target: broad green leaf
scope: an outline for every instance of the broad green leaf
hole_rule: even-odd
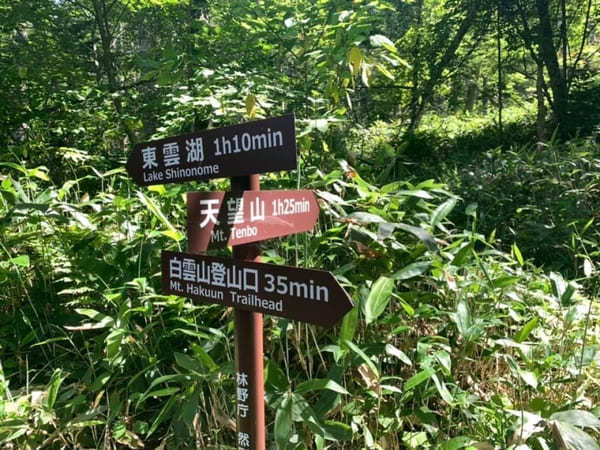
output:
[[[342,321],[340,328],[339,334],[339,338],[340,344],[347,340],[352,341],[355,335],[358,323],[359,315],[359,306],[355,304],[351,311],[345,315]]]
[[[165,215],[161,212],[157,205],[148,197],[145,196],[141,191],[137,191],[137,195],[139,199],[147,208],[152,214],[158,218],[160,222],[162,222],[169,231],[176,232],[176,230],[172,224],[168,220]]]
[[[414,262],[394,273],[391,277],[394,280],[405,280],[410,279],[423,274],[430,268],[431,264],[430,262]]]
[[[348,215],[347,219],[358,222],[362,224],[377,223],[387,223],[384,219],[378,215],[365,212],[355,212]]]
[[[434,227],[440,224],[446,217],[454,208],[457,202],[457,199],[450,199],[445,202],[437,207],[432,216],[431,225]]]
[[[167,192],[166,187],[165,189],[164,185],[150,185],[152,186],[148,186],[147,189],[152,192],[155,192],[161,196],[166,194]]]
[[[183,353],[175,352],[174,355],[176,363],[180,367],[199,374],[203,374],[204,368],[200,363],[200,362],[193,358]]]
[[[554,413],[550,417],[551,420],[555,420],[575,426],[587,428],[591,428],[596,430],[600,430],[600,420],[590,412],[581,410],[568,410]]]
[[[522,379],[526,384],[535,389],[537,388],[538,384],[537,376],[533,372],[519,369],[519,374]]]
[[[8,263],[14,264],[21,267],[29,267],[30,263],[30,259],[28,255],[21,255],[14,258],[8,259]]]
[[[412,389],[424,382],[430,378],[435,374],[435,370],[427,366],[425,369],[419,372],[407,380],[403,387],[405,391],[411,390]]]
[[[266,385],[272,389],[282,392],[286,391],[289,387],[289,382],[286,376],[283,371],[279,368],[273,360],[269,358],[265,368],[265,381]]]
[[[178,397],[174,395],[171,395],[160,411],[157,415],[147,433],[146,438],[152,435],[156,430],[160,424],[170,417],[173,408],[178,399]]]
[[[301,383],[297,386],[294,392],[298,394],[303,394],[314,391],[326,390],[330,390],[342,394],[348,394],[350,393],[336,382],[332,380],[328,379],[312,379]]]
[[[556,421],[552,423],[552,431],[556,442],[562,441],[569,450],[600,450],[600,448],[594,438],[585,432],[567,423]]]
[[[454,402],[453,396],[451,394],[448,390],[444,382],[437,377],[435,374],[431,376],[433,380],[437,390],[444,401],[450,405]]]
[[[583,264],[584,274],[586,278],[592,277],[591,276],[594,270],[592,262],[587,258],[585,258]]]
[[[473,440],[466,436],[457,436],[445,442],[440,445],[440,450],[458,450],[467,447]]]
[[[468,258],[472,256],[472,252],[474,248],[474,243],[470,241],[470,243],[463,245],[455,255],[452,261],[452,265],[458,267],[462,267],[465,262],[466,262]]]
[[[375,66],[381,74],[385,76],[387,78],[393,81],[395,78],[393,74],[389,71],[381,64],[376,64]]]
[[[525,325],[519,332],[515,338],[516,342],[520,343],[526,340],[532,331],[537,327],[538,323],[538,319],[536,316],[535,318],[526,323]]]
[[[161,234],[172,239],[177,242],[179,242],[185,238],[184,234],[176,230],[174,230],[168,229],[170,230],[165,230],[161,232]]]
[[[48,409],[50,410],[54,407],[60,386],[66,377],[63,373],[61,369],[55,369],[52,375],[50,380],[46,402]]]
[[[408,232],[414,235],[424,243],[430,251],[437,251],[438,248],[434,238],[430,233],[422,228],[412,226],[407,224],[402,223],[398,223],[394,225],[400,229],[404,231]]]
[[[398,51],[397,50],[394,44],[390,39],[383,35],[379,34],[371,36],[370,37],[370,42],[373,47],[383,47],[390,51],[394,52]]]
[[[401,361],[409,366],[412,366],[412,362],[408,356],[402,351],[396,347],[391,344],[386,344],[385,349],[386,353],[391,356],[395,357]]]
[[[492,284],[493,288],[496,288],[501,289],[512,285],[517,283],[522,280],[521,279],[520,277],[510,276],[502,276],[492,280]]]
[[[422,431],[418,432],[404,432],[402,440],[408,448],[413,449],[419,448],[428,442],[427,434]]]
[[[378,378],[379,376],[379,372],[373,362],[357,345],[350,341],[346,341],[345,344],[368,365]]]
[[[524,263],[524,261],[521,253],[516,243],[512,245],[512,250],[520,266],[523,267]]]
[[[283,400],[277,409],[275,419],[274,431],[276,444],[278,449],[286,449],[292,429],[292,408],[293,396],[285,392]]]
[[[384,276],[381,276],[372,286],[369,294],[364,306],[365,320],[367,325],[376,320],[384,311],[390,299],[394,286],[394,280]]]
[[[456,312],[449,314],[455,323],[459,332],[463,337],[467,338],[469,335],[469,331],[473,322],[470,310],[467,304],[464,300],[461,300],[457,306]]]
[[[326,439],[335,442],[343,441],[347,441],[352,439],[352,429],[349,425],[340,422],[329,420],[323,422],[323,427],[326,433]]]

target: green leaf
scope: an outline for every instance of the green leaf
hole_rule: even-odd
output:
[[[535,389],[537,388],[538,384],[537,376],[533,372],[520,369],[518,371],[519,375],[524,382],[531,387]]]
[[[524,261],[521,253],[516,243],[512,245],[512,250],[520,266],[523,267],[524,263]]]
[[[352,439],[353,435],[351,426],[337,421],[326,420],[323,424],[323,427],[326,433],[326,438],[331,441],[337,442],[342,441],[348,441]]]
[[[519,343],[522,342],[527,339],[531,332],[537,327],[538,323],[539,322],[537,317],[535,317],[535,318],[526,323],[525,325],[519,332],[515,338],[515,341]]]
[[[169,222],[165,215],[162,213],[158,207],[150,198],[145,196],[141,191],[137,191],[137,195],[139,199],[146,207],[155,216],[166,226],[169,231],[173,232],[177,232],[173,225]]]
[[[156,430],[160,424],[170,417],[171,410],[173,409],[178,398],[176,395],[172,395],[164,405],[156,417],[154,421],[146,434],[146,438],[152,435]]]
[[[394,280],[384,276],[381,276],[373,285],[366,301],[364,305],[365,319],[367,325],[376,320],[384,311],[390,299],[394,286]]]
[[[432,378],[437,389],[440,395],[445,402],[451,405],[454,401],[453,397],[446,387],[445,383],[441,380],[434,374]]]
[[[467,304],[464,300],[461,300],[457,306],[457,309],[455,313],[450,313],[451,317],[455,323],[460,334],[464,337],[468,337],[470,333],[469,333],[472,323],[472,318],[470,310]]]
[[[396,347],[391,344],[386,344],[385,349],[386,353],[391,356],[395,357],[401,361],[409,366],[412,366],[412,362],[408,356],[402,351]]]
[[[432,264],[429,262],[414,262],[394,273],[391,277],[394,280],[405,280],[413,278],[421,275],[427,271]]]
[[[350,393],[336,382],[332,380],[328,379],[312,379],[304,382],[298,385],[294,391],[298,394],[305,394],[313,391],[330,390],[342,394],[348,394]]]
[[[395,78],[393,74],[389,71],[381,64],[376,64],[375,66],[381,74],[385,76],[387,78],[393,81]]]
[[[46,402],[48,409],[50,410],[54,407],[60,386],[66,377],[63,373],[61,369],[55,369],[52,375],[50,380]]]
[[[275,439],[278,449],[286,449],[292,429],[292,416],[293,396],[286,392],[283,399],[276,412],[274,431],[275,433]]]
[[[445,442],[440,445],[440,450],[458,450],[463,448],[469,445],[472,441],[472,439],[466,436],[457,436]]]
[[[466,262],[468,257],[472,256],[472,252],[474,248],[474,244],[475,243],[471,242],[461,247],[455,255],[452,261],[452,265],[457,267],[461,267]]]
[[[592,428],[596,430],[600,430],[600,420],[590,412],[581,410],[568,410],[554,413],[550,417],[551,420],[555,420],[572,425],[580,427]]]
[[[14,264],[20,267],[29,267],[30,263],[30,259],[28,255],[21,255],[14,258],[8,259],[8,263]]]
[[[557,433],[560,439],[556,439],[554,440],[560,443],[561,439],[569,450],[600,450],[600,448],[594,439],[590,435],[567,423],[557,421],[553,423],[553,435]]]
[[[433,236],[427,231],[422,228],[412,226],[407,224],[401,223],[396,223],[395,227],[410,233],[414,235],[424,243],[430,251],[437,251],[437,245]]]
[[[432,216],[431,225],[434,227],[440,224],[446,217],[454,208],[457,202],[457,199],[450,199],[445,202],[437,207]]]
[[[357,345],[350,341],[345,341],[345,343],[355,354],[359,356],[359,358],[363,360],[371,369],[376,376],[379,377],[379,372],[373,362]]]
[[[428,442],[427,435],[425,432],[422,431],[418,432],[404,432],[402,439],[406,446],[411,449],[415,449],[419,447]]]
[[[177,365],[181,367],[190,371],[195,372],[201,375],[204,369],[200,362],[193,358],[183,353],[175,352],[174,355]]]
[[[341,343],[347,340],[352,341],[355,335],[358,323],[359,313],[359,309],[358,305],[355,305],[350,312],[345,315],[342,322],[339,333],[339,339],[340,343]]]
[[[427,366],[425,369],[419,372],[407,380],[404,386],[404,390],[407,391],[412,389],[424,382],[430,378],[435,374],[435,370]]]
[[[355,212],[348,215],[347,219],[358,222],[362,224],[377,223],[386,223],[386,221],[381,217],[375,214],[364,212]]]
[[[379,34],[371,36],[370,37],[370,42],[373,47],[383,47],[392,52],[397,52],[397,50],[394,44],[390,39],[383,35]]]
[[[584,274],[586,278],[590,278],[594,270],[593,264],[592,263],[589,258],[585,258],[583,264]]]
[[[289,381],[284,373],[276,364],[272,359],[269,359],[266,366],[265,371],[265,382],[267,386],[273,389],[281,392],[286,391],[289,387]]]
[[[512,276],[502,276],[492,280],[492,287],[495,288],[501,289],[512,285],[518,283],[521,279],[520,277]]]

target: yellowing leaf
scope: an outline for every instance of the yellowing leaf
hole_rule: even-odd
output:
[[[360,70],[360,67],[363,61],[363,57],[361,52],[359,48],[355,46],[350,51],[348,55],[348,59],[351,69],[353,76],[357,76]]]
[[[249,118],[253,118],[255,115],[256,98],[254,94],[250,94],[246,97],[245,101],[246,111]]]

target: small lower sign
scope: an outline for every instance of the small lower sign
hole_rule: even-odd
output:
[[[246,191],[242,193],[220,192],[191,192],[187,194],[188,227],[187,225],[189,248],[191,252],[202,252],[208,249],[245,244],[312,230],[318,219],[320,209],[314,193],[309,190],[272,190],[268,191]]]
[[[243,261],[176,252],[162,251],[162,293],[183,296],[202,301],[286,318],[328,327],[340,320],[353,306],[351,299],[331,273],[326,271]]]

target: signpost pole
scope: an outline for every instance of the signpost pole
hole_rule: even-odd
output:
[[[237,411],[237,437],[236,448],[241,449],[265,450],[266,446],[265,427],[263,353],[263,317],[261,313],[246,311],[234,308],[236,373],[235,380]],[[231,191],[240,193],[246,190],[260,190],[260,178],[258,174],[248,176],[231,178]],[[258,242],[233,247],[233,255],[234,259],[249,261],[260,261]]]

